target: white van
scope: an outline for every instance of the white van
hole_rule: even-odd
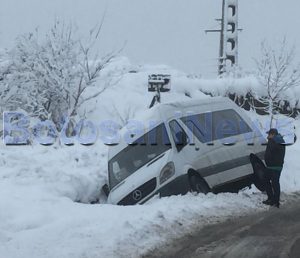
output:
[[[252,152],[263,159],[265,147],[265,141],[263,137],[242,109],[227,98],[216,97],[207,99],[165,104],[159,104],[149,111],[148,118],[141,122],[146,123],[151,120],[153,126],[148,126],[143,132],[132,134],[130,145],[125,139],[126,129],[122,130],[120,143],[109,148],[108,174],[109,184],[106,188],[108,196],[108,204],[131,205],[144,203],[157,194],[164,196],[176,194],[184,194],[190,191],[194,191],[206,193],[210,191],[217,192],[237,187],[241,187],[251,184],[253,172],[249,157]]]

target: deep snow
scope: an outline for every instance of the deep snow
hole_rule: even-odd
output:
[[[143,206],[122,207],[105,204],[105,199],[100,190],[106,180],[107,148],[99,139],[95,145],[86,147],[79,145],[64,147],[57,143],[50,147],[36,145],[30,146],[5,146],[0,143],[0,258],[47,258],[60,257],[64,258],[95,257],[136,257],[169,240],[188,232],[195,227],[224,220],[228,218],[266,209],[260,202],[266,197],[254,188],[242,191],[238,194],[219,194],[175,196],[160,199],[155,198]],[[86,107],[88,118],[97,122],[107,119],[114,119],[121,124],[146,109],[153,95],[147,92],[147,74],[155,72],[172,73],[172,91],[162,96],[164,102],[176,100],[188,99],[187,95],[199,99],[209,97],[198,90],[208,87],[219,95],[228,87],[238,88],[243,91],[248,87],[259,87],[253,78],[235,80],[231,79],[206,81],[199,79],[188,78],[182,73],[163,66],[152,66],[134,67],[128,61],[123,59],[112,69],[119,71],[118,83]],[[300,149],[299,140],[296,144],[287,148],[286,161],[282,175],[282,191],[288,194],[300,190],[300,165],[297,161]],[[267,124],[267,118],[248,112],[253,120],[259,119],[261,125]],[[296,120],[295,124],[299,135],[300,121]],[[139,73],[127,73],[134,69]]]

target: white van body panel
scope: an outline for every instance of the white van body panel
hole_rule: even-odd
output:
[[[251,170],[252,169],[251,164],[247,164],[233,169],[224,171],[224,172],[205,177],[206,182],[211,186],[215,185],[219,185],[223,184],[228,181],[233,181],[237,178],[245,176],[247,176]]]

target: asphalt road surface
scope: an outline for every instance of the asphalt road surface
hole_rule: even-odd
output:
[[[153,251],[150,255],[146,255],[147,258],[158,257],[171,258],[218,258],[222,257],[227,258],[244,258],[248,257],[275,258],[279,257],[286,258],[300,258],[300,197],[297,198],[284,204],[278,209],[273,207],[266,211],[244,217],[231,220],[218,224],[207,226],[191,234],[171,243],[165,248]]]

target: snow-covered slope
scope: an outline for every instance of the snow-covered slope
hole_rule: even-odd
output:
[[[9,147],[0,144],[0,257],[7,258],[66,258],[89,257],[136,257],[171,238],[178,237],[195,227],[223,220],[227,218],[265,209],[260,202],[266,197],[255,189],[245,190],[238,194],[198,195],[175,196],[161,199],[155,199],[142,206],[122,207],[105,204],[105,198],[100,193],[101,186],[105,183],[107,170],[107,147],[99,140],[92,146],[75,145],[68,147],[61,146],[57,143],[50,147],[35,145],[31,146]],[[172,77],[172,91],[161,96],[164,102],[192,98],[209,98],[198,89],[213,91],[218,95],[233,84],[241,90],[258,86],[253,78],[234,80],[230,79],[206,81],[188,77],[182,73],[163,66],[134,67],[127,61],[123,59],[111,69],[118,72],[117,83],[84,108],[89,119],[97,123],[107,119],[112,119],[121,124],[147,109],[152,97],[147,91],[147,74],[152,73],[170,73]],[[287,149],[286,162],[282,176],[282,190],[287,193],[300,190],[300,164],[296,161],[300,146],[298,142]],[[259,119],[263,124],[266,118],[249,113],[252,119]],[[300,121],[294,121],[299,135]],[[137,70],[139,73],[127,73],[131,70]]]

